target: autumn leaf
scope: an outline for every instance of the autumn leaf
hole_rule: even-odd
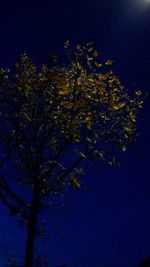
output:
[[[138,107],[141,108],[143,108],[143,103],[145,102],[141,101],[138,103]]]
[[[79,50],[81,47],[81,45],[79,44],[76,45],[77,50]]]
[[[113,64],[113,60],[107,60],[105,63],[105,65],[109,66]]]
[[[100,63],[96,62],[95,63],[94,62],[95,66],[100,67],[104,66]]]
[[[142,93],[139,89],[138,91],[135,91],[135,95],[140,96],[142,95]]]
[[[71,177],[70,182],[71,186],[75,188],[75,189],[79,189],[81,186],[79,182],[74,174],[72,174]]]
[[[81,152],[80,153],[80,154],[83,158],[87,158],[86,155]]]
[[[135,113],[134,115],[132,111],[128,114],[130,115],[130,119],[134,122],[136,122],[136,118]]]
[[[114,110],[118,110],[124,107],[126,103],[125,102],[121,102],[123,103],[120,103],[116,105],[114,105],[112,106]]]
[[[66,40],[64,43],[64,47],[67,48],[69,45],[69,40]]]
[[[92,61],[93,59],[94,58],[87,55],[86,59],[87,57],[87,61]]]
[[[122,150],[124,153],[127,149],[128,148],[124,145],[122,148]]]
[[[93,49],[93,47],[90,47],[90,49],[89,47],[87,51],[90,53]]]
[[[96,49],[93,54],[94,57],[97,57],[98,55],[98,53]]]
[[[26,225],[30,224],[30,219],[34,212],[36,206],[38,213],[42,212],[52,199],[56,194],[62,197],[63,189],[65,194],[68,185],[76,189],[80,188],[82,183],[78,177],[84,172],[82,166],[86,167],[85,160],[89,160],[92,164],[95,159],[108,164],[112,165],[117,163],[120,152],[125,152],[137,137],[136,124],[136,115],[143,104],[141,97],[142,92],[139,90],[135,91],[134,97],[129,95],[129,91],[122,86],[120,80],[114,73],[111,67],[106,67],[113,64],[113,60],[108,60],[101,65],[99,58],[94,58],[100,55],[93,47],[93,43],[88,43],[83,46],[79,44],[69,50],[69,39],[63,44],[66,49],[65,53],[64,62],[57,62],[57,56],[52,54],[51,64],[43,64],[42,67],[34,64],[26,54],[22,54],[19,61],[9,75],[7,69],[0,68],[0,115],[1,121],[0,134],[3,145],[2,154],[2,162],[7,155],[4,167],[7,168],[8,158],[12,163],[11,170],[15,173],[5,179],[5,175],[1,177],[1,199],[8,208],[16,214],[20,214],[25,220]],[[32,210],[32,199],[26,202],[26,194],[28,191],[30,195],[36,196]],[[26,186],[19,192],[23,193],[18,196],[18,185]],[[8,182],[9,186],[3,189],[2,182]],[[21,170],[22,176],[19,177]],[[59,200],[55,205],[59,204]]]
[[[88,80],[88,81],[93,83],[94,81],[94,79],[89,77]]]
[[[132,128],[125,126],[123,127],[126,132],[131,133],[132,133]]]

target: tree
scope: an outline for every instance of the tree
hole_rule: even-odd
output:
[[[111,165],[115,163],[120,152],[125,150],[136,140],[136,118],[139,110],[142,106],[141,94],[140,90],[136,91],[134,97],[131,98],[120,82],[119,78],[115,75],[111,67],[113,60],[106,60],[103,64],[99,62],[99,54],[90,42],[83,46],[78,45],[73,50],[69,49],[68,40],[65,44],[66,54],[66,62],[62,65],[60,64],[57,55],[50,54],[50,63],[39,68],[31,60],[24,52],[11,72],[7,69],[1,68],[0,73],[0,116],[1,128],[0,132],[1,156],[1,162],[8,166],[9,174],[1,167],[0,194],[0,199],[9,210],[12,215],[20,216],[27,226],[27,239],[25,249],[25,256],[24,267],[32,267],[34,260],[34,244],[38,219],[38,215],[49,202],[49,198],[53,199],[56,193],[59,193],[66,188],[72,186],[77,189],[81,186],[79,176],[83,173],[82,163],[87,159],[97,159],[102,160]]]

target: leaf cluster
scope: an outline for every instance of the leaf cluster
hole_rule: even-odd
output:
[[[83,171],[79,165],[86,159],[93,159],[97,158],[106,162],[111,165],[116,162],[116,157],[120,151],[125,151],[135,141],[137,132],[136,127],[137,115],[143,103],[141,90],[136,91],[133,98],[129,95],[117,76],[114,73],[112,66],[113,61],[109,59],[104,62],[99,61],[101,54],[94,48],[92,42],[82,46],[78,44],[75,49],[70,49],[68,40],[64,45],[67,59],[63,66],[58,61],[58,56],[50,54],[50,64],[43,64],[39,69],[26,53],[22,53],[12,72],[7,69],[0,69],[0,118],[1,124],[0,137],[0,141],[11,158],[13,163],[20,172],[26,174],[25,178],[20,177],[16,178],[18,183],[31,189],[37,183],[41,198],[55,193],[61,188],[71,184],[74,188],[80,188],[80,183],[79,178]],[[31,208],[30,204],[25,203],[21,203],[19,197],[16,197],[8,187],[7,179],[3,179],[1,185],[6,194],[13,198],[20,205]],[[19,208],[13,211],[20,212]],[[4,195],[0,197],[4,199]]]

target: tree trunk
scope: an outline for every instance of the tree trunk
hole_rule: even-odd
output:
[[[34,246],[36,235],[36,230],[37,218],[40,211],[40,204],[39,197],[39,193],[36,187],[35,189],[34,187],[33,198],[31,212],[28,220],[27,231],[27,237],[25,250],[25,254],[24,267],[33,267],[34,263]]]
[[[28,222],[27,231],[27,238],[25,252],[25,267],[33,267],[34,253],[34,249],[35,233],[36,229],[37,215],[36,213],[32,213],[30,217]]]

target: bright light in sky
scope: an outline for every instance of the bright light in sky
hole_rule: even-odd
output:
[[[150,4],[150,0],[139,0],[139,2],[140,4],[145,6],[146,4]]]
[[[150,8],[150,0],[132,0],[131,3],[133,8],[135,8],[135,9],[140,11],[141,10],[146,10]]]

